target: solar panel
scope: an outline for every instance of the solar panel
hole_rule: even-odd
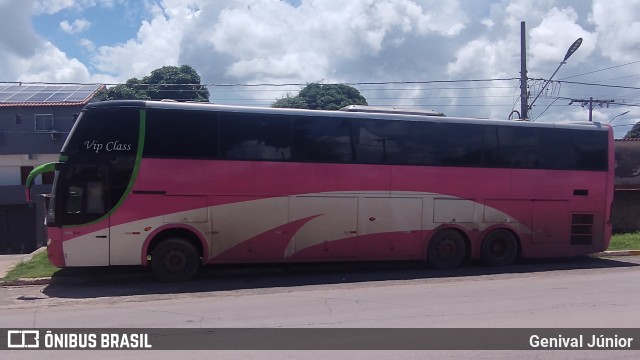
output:
[[[89,85],[66,85],[62,86],[58,85],[0,85],[0,103],[40,103],[63,102],[85,102],[89,96],[98,89],[102,85],[94,84]]]
[[[50,96],[48,99],[48,102],[60,102],[67,101],[67,99],[71,96],[72,92],[68,91],[58,91]],[[85,99],[80,99],[82,100],[77,100],[80,101]]]
[[[22,89],[22,87],[13,85],[5,88],[4,88],[0,94],[0,101],[5,102],[12,96]]]
[[[33,94],[25,101],[30,102],[42,102],[46,100],[46,99],[50,97],[50,91],[47,91],[49,87],[42,86],[37,88],[34,86],[27,90],[27,91]]]
[[[92,85],[83,85],[80,87],[80,91],[88,91],[93,92],[97,90],[99,86],[95,84],[90,84]]]
[[[0,89],[0,102],[3,102],[9,98],[10,95],[11,97],[11,93],[6,91],[4,91],[10,87],[6,86],[1,88]]]
[[[71,101],[76,102],[82,101],[88,97],[91,93],[92,92],[82,91],[75,91],[68,97],[67,101]]]
[[[27,101],[25,100],[33,95],[33,94],[29,92],[22,90],[24,91],[17,92],[7,99],[7,102],[22,102]]]

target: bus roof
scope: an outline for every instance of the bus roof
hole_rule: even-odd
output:
[[[402,111],[392,108],[385,111],[374,111],[385,108],[377,107],[360,107],[369,109],[369,111],[361,111],[349,110],[344,108],[339,111],[280,108],[223,105],[200,102],[186,102],[139,100],[113,100],[90,103],[86,105],[85,109],[109,107],[128,107],[201,111],[239,112],[269,114],[336,117],[357,119],[364,118],[387,120],[420,121],[461,123],[488,125],[498,125],[531,127],[604,130],[610,128],[607,124],[586,121],[582,122],[570,121],[546,122],[538,122],[490,119],[467,118],[461,117],[446,117],[441,113],[424,111],[424,114],[412,111]]]
[[[340,109],[340,111],[353,112],[376,113],[398,114],[403,115],[414,115],[437,116],[444,117],[445,114],[434,110],[426,109],[404,109],[393,107],[380,107],[364,105],[350,105],[344,107]]]

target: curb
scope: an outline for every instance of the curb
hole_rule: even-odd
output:
[[[598,253],[593,254],[593,256],[599,257],[606,256],[636,256],[640,255],[640,250],[615,250],[611,251],[606,251]]]
[[[24,286],[37,285],[80,283],[84,283],[97,280],[95,279],[104,280],[104,279],[119,280],[130,279],[137,276],[147,278],[147,275],[138,274],[128,275],[119,274],[117,275],[82,276],[69,276],[37,278],[22,278],[14,280],[0,280],[0,287]],[[605,257],[628,256],[640,256],[640,250],[615,250],[611,251],[607,251],[591,254],[594,257]]]
[[[22,278],[14,280],[0,280],[0,287],[22,286],[37,285],[47,285],[53,283],[52,278]]]
[[[125,274],[103,275],[98,275],[92,276],[88,275],[80,276],[62,276],[54,277],[32,278],[21,278],[13,280],[0,280],[0,287],[26,286],[35,285],[64,284],[83,284],[81,283],[112,281],[110,282],[121,281],[142,280],[151,278],[151,273],[147,274]]]

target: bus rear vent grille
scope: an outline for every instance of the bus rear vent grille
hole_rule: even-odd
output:
[[[571,235],[571,245],[589,245],[593,243],[593,236],[594,214],[572,214]]]

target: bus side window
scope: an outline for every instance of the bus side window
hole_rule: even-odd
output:
[[[325,162],[346,163],[355,162],[356,158],[356,148],[355,144],[358,140],[358,135],[352,126],[352,121],[338,118],[328,117],[306,117],[302,116],[295,119],[293,127],[293,158],[295,161],[310,162]]]
[[[221,113],[221,158],[235,160],[274,160],[287,161],[291,159],[291,118],[256,114],[247,115],[230,113]]]

